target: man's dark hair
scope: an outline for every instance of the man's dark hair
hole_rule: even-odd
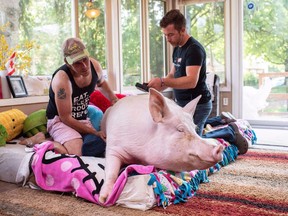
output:
[[[174,24],[175,29],[179,31],[184,27],[185,29],[186,25],[186,20],[183,14],[177,9],[173,9],[171,10],[165,14],[165,16],[161,19],[160,23],[160,27],[162,28],[166,28],[168,25],[173,24]]]

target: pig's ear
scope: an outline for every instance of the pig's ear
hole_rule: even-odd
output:
[[[195,112],[196,107],[202,95],[200,95],[194,99],[190,102],[184,107],[183,106],[183,110],[189,113],[193,116]]]
[[[169,113],[169,110],[164,97],[161,93],[156,90],[152,88],[150,88],[149,91],[150,96],[149,97],[149,109],[154,122],[158,122],[157,123],[162,121],[163,117]]]

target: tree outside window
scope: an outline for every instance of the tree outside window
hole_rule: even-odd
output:
[[[72,35],[71,20],[71,1],[53,0],[49,1],[43,0],[20,0],[20,5],[21,13],[19,21],[19,43],[25,43],[26,40],[33,41],[37,44],[39,48],[31,50],[32,62],[32,67],[30,68],[29,75],[51,75],[57,68],[63,64],[63,57],[61,48],[64,40]]]
[[[213,72],[220,76],[220,84],[225,84],[226,80],[226,69],[225,48],[224,15],[224,11],[225,1],[217,1],[213,2],[202,3],[190,5],[185,6],[185,14],[187,22],[186,24],[189,33],[204,46],[207,56],[207,72]]]

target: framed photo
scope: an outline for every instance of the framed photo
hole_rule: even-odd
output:
[[[29,96],[22,76],[6,76],[9,87],[12,94],[14,98],[25,97]]]

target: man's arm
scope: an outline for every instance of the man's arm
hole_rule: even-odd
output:
[[[170,76],[165,77],[167,78],[163,78],[164,85],[168,87],[179,89],[186,89],[195,88],[198,82],[201,66],[187,66],[186,69],[186,76],[176,78]]]
[[[93,63],[94,67],[95,68],[99,78],[99,82],[98,82],[97,86],[102,93],[110,100],[112,105],[116,103],[118,100],[117,96],[114,93],[110,87],[105,79],[103,78],[101,64],[100,66],[99,62],[94,59],[91,59],[92,63]]]
[[[86,133],[98,135],[98,132],[92,127],[88,126],[85,124],[77,120],[72,117],[72,87],[69,79],[67,75],[64,71],[59,71],[55,76],[52,81],[52,88],[55,94],[55,101],[57,108],[59,116],[59,117],[63,123],[81,133],[88,134]]]
[[[148,86],[157,89],[158,91],[162,91],[168,87],[178,89],[186,89],[195,88],[198,82],[201,68],[201,66],[194,66],[196,65],[186,67],[186,76],[181,77],[177,78],[174,78],[175,70],[174,64],[173,66],[172,64],[171,70],[165,78],[153,78],[149,81]]]

